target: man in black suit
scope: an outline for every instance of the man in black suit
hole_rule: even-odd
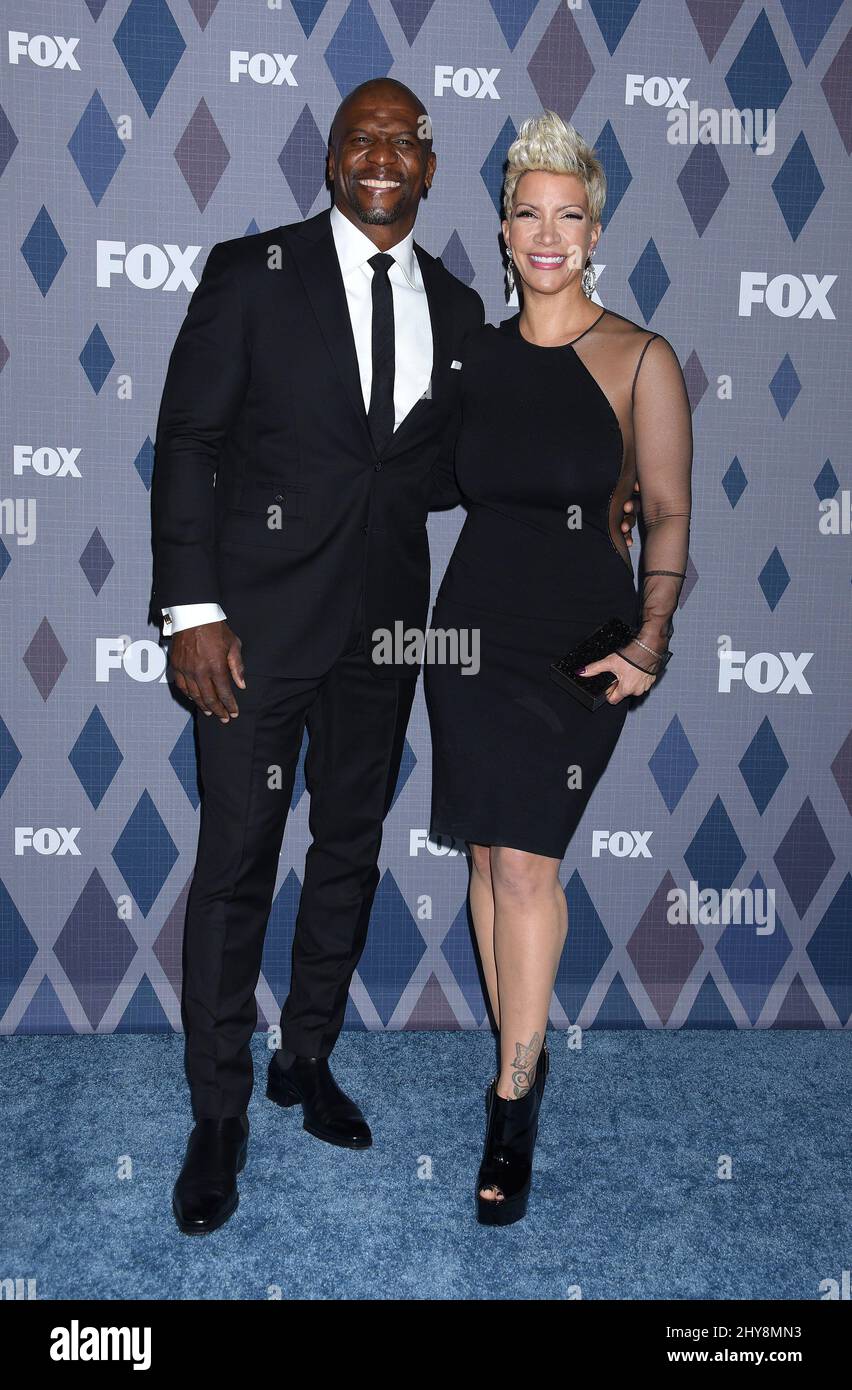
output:
[[[459,374],[467,338],[484,324],[483,301],[412,240],[416,212],[437,166],[425,107],[408,88],[388,78],[363,83],[342,102],[332,126],[327,159],[335,206],[303,222],[213,245],[171,354],[158,421],[152,495],[154,605],[163,610],[175,683],[197,705],[202,799],[200,834],[185,926],[183,1007],[187,1071],[196,1121],[174,1194],[174,1215],[184,1232],[210,1231],[228,1219],[238,1203],[236,1176],[246,1158],[256,984],[304,724],[310,739],[305,768],[312,834],[295,930],[291,988],[281,1016],[282,1047],[271,1059],[266,1094],[283,1106],[302,1104],[305,1129],[328,1142],[363,1149],[372,1139],[361,1110],[335,1083],[327,1062],[343,1022],[349,984],[362,951],[376,887],[383,821],[393,796],[419,667],[375,663],[370,638],[375,629],[427,628],[430,576],[426,523],[429,506],[456,504],[451,461]]]

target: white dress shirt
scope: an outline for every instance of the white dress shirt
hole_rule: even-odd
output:
[[[428,302],[414,245],[414,228],[388,251],[395,261],[388,274],[393,296],[395,336],[394,410],[396,430],[414,405],[428,390],[432,372],[433,341]],[[334,243],[342,275],[355,344],[365,410],[369,409],[372,380],[372,268],[367,262],[379,250],[370,238],[336,208],[332,206],[330,220]],[[202,602],[164,608],[164,635],[170,636],[185,628],[225,619],[226,615],[218,604]]]

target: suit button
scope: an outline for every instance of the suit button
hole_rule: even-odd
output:
[[[275,495],[274,500],[277,502],[284,502],[284,495],[280,493]]]
[[[374,466],[375,471],[380,471],[383,466],[383,462],[379,460]]]
[[[368,530],[368,528],[365,524],[361,529],[363,534],[367,534]]]

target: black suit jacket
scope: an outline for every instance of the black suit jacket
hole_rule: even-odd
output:
[[[153,609],[196,602],[219,602],[241,643],[247,673],[304,677],[323,674],[344,648],[363,580],[367,651],[375,628],[427,627],[430,584],[427,511],[459,501],[452,466],[461,374],[451,363],[464,362],[466,341],[485,322],[482,300],[415,242],[434,335],[431,398],[417,401],[378,458],[369,433],[345,291],[330,224],[330,209],[301,222],[213,245],[170,356],[157,425],[152,489]],[[417,674],[410,665],[373,665],[377,677]]]

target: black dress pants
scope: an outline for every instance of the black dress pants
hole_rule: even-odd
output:
[[[350,981],[363,950],[379,873],[377,866],[383,823],[393,797],[417,678],[378,678],[362,644],[362,602],[359,598],[346,648],[329,671],[317,678],[246,676],[247,690],[236,692],[240,716],[227,724],[196,711],[202,793],[199,841],[185,924],[182,1014],[186,1038],[186,1066],[195,1118],[239,1115],[247,1107],[254,1083],[250,1043],[257,1019],[255,993],[287,816],[305,724],[310,738],[305,763],[311,837],[295,930],[290,993],[281,1012],[282,1047],[301,1056],[328,1057],[342,1026]]]

